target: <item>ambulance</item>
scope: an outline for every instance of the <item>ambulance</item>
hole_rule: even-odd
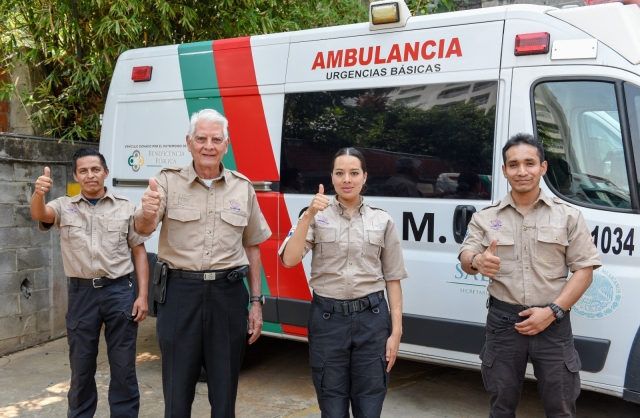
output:
[[[640,402],[640,231],[635,249],[635,228],[640,226],[640,166],[635,156],[640,154],[640,7],[618,3],[559,9],[547,6],[515,5],[413,17],[402,0],[371,2],[369,23],[132,50],[120,55],[106,101],[100,146],[111,170],[112,190],[139,203],[149,179],[165,167],[191,164],[185,141],[191,113],[213,107],[229,119],[230,147],[222,163],[252,179],[260,207],[274,234],[261,247],[265,335],[305,341],[307,318],[312,294],[309,287],[310,259],[291,269],[283,268],[276,251],[322,183],[327,194],[333,194],[328,166],[339,147],[356,146],[366,157],[369,169],[367,202],[388,212],[395,219],[410,277],[403,281],[404,307],[401,358],[479,370],[479,353],[484,343],[488,277],[464,274],[456,257],[472,214],[501,199],[510,189],[501,172],[503,144],[515,133],[529,132],[544,142],[549,168],[542,185],[544,192],[581,210],[604,265],[594,272],[593,284],[571,311],[576,348],[582,360],[582,387]],[[146,245],[152,255],[157,252],[157,233]]]

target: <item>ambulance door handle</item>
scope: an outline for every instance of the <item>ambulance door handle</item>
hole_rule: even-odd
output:
[[[455,209],[453,219],[453,234],[455,241],[459,244],[463,242],[466,232],[468,225],[471,220],[472,215],[476,212],[476,208],[471,205],[458,205]]]

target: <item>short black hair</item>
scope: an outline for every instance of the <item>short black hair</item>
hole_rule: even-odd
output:
[[[73,156],[72,163],[72,169],[74,174],[76,172],[77,164],[77,160],[84,157],[89,156],[98,156],[105,172],[108,168],[104,156],[94,148],[82,148],[77,150]]]
[[[502,149],[503,164],[507,165],[506,164],[506,154],[507,150],[514,146],[525,144],[535,147],[539,158],[541,163],[545,161],[544,148],[542,142],[535,138],[533,135],[525,133],[519,133],[512,136],[506,143]]]

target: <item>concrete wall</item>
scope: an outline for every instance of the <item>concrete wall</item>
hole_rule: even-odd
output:
[[[66,334],[65,316],[67,304],[67,281],[62,264],[58,228],[46,233],[39,232],[36,222],[31,219],[29,205],[35,181],[43,172],[45,165],[50,167],[54,184],[47,197],[47,201],[65,194],[67,183],[74,182],[71,170],[71,159],[76,150],[85,146],[51,141],[9,138],[0,134],[0,355],[28,347]]]

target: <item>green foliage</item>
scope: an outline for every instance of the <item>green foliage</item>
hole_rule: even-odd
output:
[[[18,95],[31,114],[32,123],[47,135],[63,139],[98,141],[100,132],[99,116],[103,111],[110,82],[118,56],[128,49],[152,46],[183,43],[295,30],[367,21],[366,2],[359,0],[218,0],[214,1],[182,0],[0,0],[1,67],[10,70],[17,60],[25,62],[36,80],[32,90],[18,91],[13,84],[0,81],[0,99]]]
[[[436,13],[448,12],[457,10],[457,3],[466,3],[469,1],[467,0],[406,0],[406,4],[413,15],[424,15]]]

